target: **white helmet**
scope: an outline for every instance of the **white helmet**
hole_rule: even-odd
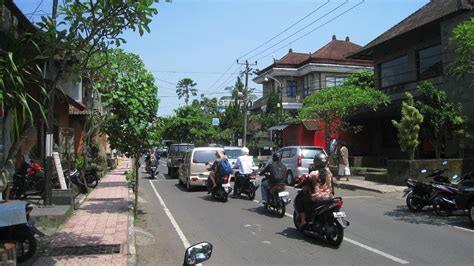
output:
[[[241,153],[244,155],[248,155],[249,153],[249,149],[247,147],[243,147],[241,150]]]

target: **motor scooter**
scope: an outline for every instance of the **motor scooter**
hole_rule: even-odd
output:
[[[22,201],[18,201],[14,202],[8,202],[0,203],[0,227],[0,241],[5,242],[12,242],[16,244],[17,263],[25,262],[35,254],[37,247],[37,243],[35,235],[44,236],[44,234],[37,229],[30,217],[30,214],[33,208],[32,204]]]
[[[244,175],[241,174],[237,171],[235,175],[234,192],[233,197],[238,197],[242,194],[243,194],[247,195],[249,200],[254,200],[255,198],[256,191],[259,187],[259,185],[256,178],[257,177],[256,172],[258,169],[258,167],[254,167],[252,168],[253,172],[252,173]]]

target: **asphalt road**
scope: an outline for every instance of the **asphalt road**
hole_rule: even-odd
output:
[[[345,231],[345,239],[341,246],[337,249],[328,246],[323,242],[301,234],[294,227],[291,215],[293,211],[293,204],[287,205],[287,216],[279,218],[265,210],[258,202],[260,195],[259,190],[255,202],[244,199],[230,199],[226,204],[212,200],[204,189],[188,192],[178,185],[177,179],[169,179],[166,175],[166,166],[162,164],[159,177],[155,180],[149,180],[147,174],[142,173],[140,188],[140,216],[136,224],[138,265],[177,265],[182,264],[185,246],[206,240],[214,246],[212,257],[205,265],[396,265],[404,264],[423,265],[474,265],[474,231],[469,226],[466,216],[457,216],[445,218],[438,217],[428,211],[417,214],[410,213],[406,208],[404,200],[397,194],[385,195],[363,191],[336,190],[336,194],[344,199],[344,209],[351,224]],[[297,194],[294,188],[288,188],[292,198]]]

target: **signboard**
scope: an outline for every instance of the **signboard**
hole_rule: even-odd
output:
[[[65,180],[64,175],[61,164],[59,154],[58,152],[53,152],[53,157],[56,170],[60,183],[61,189],[67,189]]]
[[[212,125],[215,126],[219,126],[220,122],[219,118],[213,118],[212,121]]]
[[[234,100],[232,99],[222,99],[217,101],[217,106],[219,110],[225,109],[227,107],[232,103],[234,103]],[[247,103],[247,107],[250,108],[253,106],[253,101],[248,101]],[[243,100],[238,100],[238,102],[241,106],[243,104]]]

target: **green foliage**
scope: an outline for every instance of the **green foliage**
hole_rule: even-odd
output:
[[[109,111],[106,115],[102,131],[108,135],[111,147],[115,148],[129,156],[134,156],[146,149],[158,144],[151,133],[156,129],[156,114],[158,106],[158,100],[156,97],[157,90],[152,74],[147,70],[138,55],[123,52],[122,50],[115,50],[109,56],[109,60],[114,63],[107,65],[101,87],[103,94],[102,100]]]
[[[184,78],[177,83],[176,90],[179,99],[180,99],[184,97],[186,105],[188,105],[190,95],[192,96],[196,96],[197,94],[197,89],[194,87],[197,85],[192,79],[188,78]]]
[[[163,135],[165,139],[171,139],[182,142],[201,143],[205,143],[209,141],[216,132],[216,129],[212,125],[212,119],[209,115],[208,117],[198,106],[193,105],[189,106],[184,106],[175,110],[175,116],[166,119]]]
[[[74,164],[75,168],[79,170],[82,170],[84,166],[84,157],[81,155],[77,155],[76,160],[75,158]]]
[[[358,72],[348,76],[344,84],[350,86],[350,85],[361,88],[370,88],[374,89],[375,87],[375,80],[373,71],[363,70],[365,71]]]
[[[467,124],[467,120],[462,113],[462,108],[460,104],[455,104],[448,101],[446,92],[435,88],[432,83],[426,81],[416,88],[420,93],[420,99],[416,102],[416,106],[424,118],[424,122],[422,126],[422,131],[427,138],[434,146],[437,158],[441,158],[441,152],[444,148],[444,140],[448,137],[455,137],[464,138],[466,133],[465,128]]]
[[[397,128],[398,132],[397,137],[402,151],[407,152],[410,160],[414,160],[414,153],[417,147],[420,143],[418,139],[420,129],[420,125],[423,121],[423,117],[418,110],[414,105],[413,96],[408,92],[406,93],[407,101],[402,102],[402,111],[401,109],[402,116],[399,122],[392,120],[392,124]]]
[[[451,42],[456,44],[457,46],[455,50],[456,52],[456,57],[455,61],[451,64],[450,69],[450,73],[458,78],[468,73],[474,73],[474,17],[471,17],[470,19],[456,26],[453,30],[453,34],[450,40]]]

